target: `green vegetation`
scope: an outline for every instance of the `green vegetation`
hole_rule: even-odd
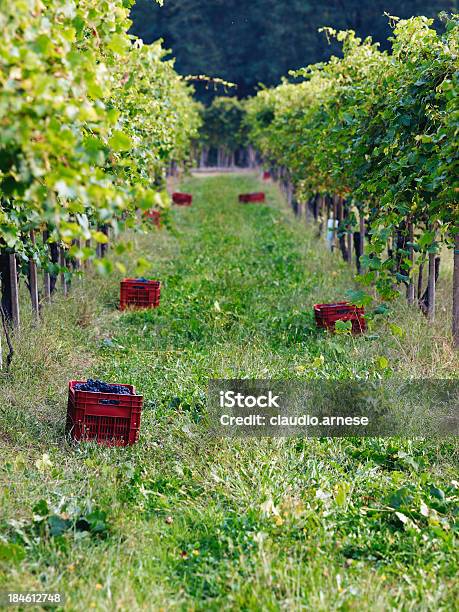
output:
[[[401,20],[393,18],[392,53],[381,52],[370,38],[362,41],[351,31],[338,32],[326,27],[326,34],[343,43],[343,58],[332,57],[328,63],[309,66],[298,72],[305,80],[298,84],[284,83],[275,89],[262,91],[247,104],[252,141],[268,162],[285,170],[300,202],[321,198],[323,222],[327,223],[332,213],[341,239],[352,238],[353,233],[366,228],[369,242],[360,258],[362,283],[375,286],[387,300],[397,295],[397,285],[406,289],[409,303],[414,304],[415,275],[422,276],[422,266],[429,261],[429,317],[433,318],[435,311],[435,257],[445,245],[455,249],[453,331],[455,342],[459,347],[459,211],[457,199],[458,73],[458,18],[454,16],[446,22],[446,33],[440,36],[433,28],[433,22],[423,17]],[[343,243],[343,257],[349,258]]]
[[[238,205],[237,193],[261,188],[254,176],[189,179],[181,186],[195,195],[192,209],[175,209],[176,231],[131,235],[136,254],[154,260],[152,275],[164,281],[161,307],[156,311],[119,313],[116,309],[119,288],[117,274],[104,278],[90,275],[75,284],[70,296],[45,309],[40,327],[28,321],[16,335],[17,358],[11,375],[2,375],[0,390],[2,456],[1,479],[0,589],[59,590],[67,594],[69,610],[158,609],[372,609],[454,610],[458,599],[458,563],[455,518],[458,509],[457,442],[393,439],[269,439],[238,441],[210,439],[202,424],[208,378],[347,378],[387,376],[393,372],[412,377],[450,377],[457,374],[458,358],[451,350],[440,324],[427,325],[423,316],[395,302],[396,328],[387,317],[376,317],[367,336],[328,335],[315,329],[311,308],[314,302],[337,299],[353,284],[348,266],[291,215],[274,186],[267,187],[268,205]],[[146,396],[140,443],[128,449],[109,449],[87,445],[69,446],[64,440],[67,380],[87,376],[133,384]],[[443,300],[451,294],[446,276],[437,287]],[[131,260],[112,253],[114,260],[132,267]]]
[[[236,161],[236,152],[247,145],[248,129],[244,122],[245,116],[244,105],[237,98],[223,97],[216,97],[211,105],[202,109],[202,126],[199,132],[199,147],[201,151],[201,165],[205,166],[209,165],[209,154],[212,149],[217,151],[216,165],[220,167],[225,166],[234,166]]]
[[[238,85],[237,96],[251,96],[260,83],[269,86],[277,85],[289,70],[297,69],[307,64],[328,60],[331,55],[340,53],[340,46],[333,41],[328,45],[319,28],[328,25],[338,30],[352,29],[361,37],[371,36],[386,49],[391,31],[384,12],[404,18],[419,15],[435,17],[442,11],[455,12],[458,0],[386,0],[382,1],[332,0],[325,2],[318,0],[212,0],[167,0],[161,9],[150,0],[137,0],[133,10],[133,32],[148,43],[164,37],[166,47],[171,48],[177,59],[177,69],[182,74],[206,74],[223,78]],[[197,90],[201,97],[209,99],[213,91],[201,88]]]
[[[60,268],[68,264],[67,275],[75,262],[95,256],[94,243],[106,244],[109,227],[115,233],[138,222],[137,210],[168,206],[169,201],[164,191],[166,170],[170,164],[188,158],[190,139],[196,134],[199,118],[191,89],[175,71],[159,42],[147,46],[129,33],[131,0],[116,0],[110,3],[91,0],[69,4],[66,0],[32,1],[16,3],[1,2],[0,26],[2,31],[0,46],[0,246],[3,308],[12,319],[8,303],[12,298],[7,296],[8,270],[4,259],[16,252],[25,269],[29,263],[54,273],[62,271],[50,257],[51,244],[61,245],[66,252]]]
[[[457,377],[459,361],[441,320],[453,313],[453,334],[459,346],[459,223],[457,202],[458,68],[458,15],[442,16],[440,25],[425,17],[388,21],[393,30],[391,54],[359,34],[366,34],[378,3],[334,2],[327,8],[315,2],[259,0],[240,7],[236,1],[206,3],[204,20],[200,2],[170,0],[165,11],[179,56],[178,72],[159,41],[148,45],[131,33],[130,15],[142,16],[143,5],[132,0],[50,0],[0,1],[0,262],[3,353],[0,357],[0,509],[0,591],[61,591],[67,598],[63,610],[211,609],[260,610],[296,609],[455,610],[459,599],[457,539],[458,491],[456,438],[218,439],[208,431],[206,394],[209,380],[223,378],[298,380],[383,380],[395,376],[425,380]],[[90,378],[132,385],[145,397],[139,443],[122,449],[71,443],[65,436],[67,381]],[[237,194],[262,189],[254,174],[183,179],[179,188],[194,195],[193,206],[166,212],[176,176],[189,162],[193,149],[225,166],[248,159],[252,167],[260,153],[280,185],[266,184],[267,205],[240,205]],[[334,50],[343,44],[343,55],[295,72],[297,82],[263,90],[248,102],[219,97],[206,110],[193,100],[189,80],[178,75],[189,59],[192,73],[219,73],[214,82],[237,81],[243,94],[253,91],[255,79],[274,83],[292,67],[329,57],[314,34],[316,20],[343,30],[324,28]],[[349,297],[367,309],[368,333],[353,337],[343,321],[333,336],[316,328],[312,304]],[[162,281],[161,306],[155,310],[119,312],[119,280],[146,273]],[[359,274],[371,295],[360,290],[349,266],[353,246]],[[418,13],[418,0],[397,2],[398,13]],[[452,8],[453,0],[433,0],[429,8]],[[427,299],[424,294],[423,267],[429,265]],[[408,305],[399,298],[396,286],[406,287]],[[428,321],[414,307],[416,278],[419,303]],[[197,143],[202,116],[206,122]]]

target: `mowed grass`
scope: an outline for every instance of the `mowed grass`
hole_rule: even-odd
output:
[[[362,439],[212,439],[203,424],[208,381],[212,378],[343,379],[398,375],[420,377],[457,377],[458,358],[451,350],[444,318],[430,327],[418,312],[396,305],[390,318],[377,317],[367,337],[332,336],[316,331],[311,310],[313,303],[341,298],[353,286],[352,271],[316,239],[314,229],[292,217],[274,186],[267,186],[267,205],[238,205],[237,193],[261,188],[254,175],[188,179],[181,187],[194,193],[194,207],[173,210],[175,231],[132,236],[136,253],[123,259],[132,272],[135,256],[149,256],[154,264],[151,275],[163,281],[161,307],[155,311],[118,313],[119,274],[104,279],[91,275],[76,284],[69,299],[57,298],[38,329],[28,320],[16,341],[17,353],[11,376],[2,377],[0,391],[1,483],[0,590],[60,591],[67,595],[66,610],[282,610],[455,610],[459,596],[456,517],[458,510],[457,444],[454,440]],[[64,437],[67,380],[88,376],[135,385],[145,398],[141,436],[138,445],[123,450],[68,444]],[[439,287],[441,308],[448,308],[449,287],[446,278]],[[381,356],[387,357],[389,367],[381,370]],[[401,328],[394,335],[391,321]]]

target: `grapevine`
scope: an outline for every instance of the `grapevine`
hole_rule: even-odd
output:
[[[336,37],[343,45],[343,58],[332,57],[329,62],[310,66],[293,74],[303,82],[293,84],[286,81],[275,89],[262,91],[247,103],[247,119],[252,140],[267,162],[282,169],[283,176],[292,185],[298,202],[308,202],[316,217],[324,222],[331,214],[337,221],[336,236],[345,259],[351,259],[351,235],[360,228],[361,244],[368,237],[365,253],[359,251],[358,268],[361,282],[375,285],[384,299],[393,299],[404,286],[410,303],[414,302],[414,282],[416,272],[421,282],[424,263],[429,263],[429,279],[426,294],[418,296],[420,305],[432,319],[435,312],[435,286],[442,247],[454,247],[456,252],[455,295],[459,281],[458,262],[459,209],[457,199],[459,109],[458,102],[458,18],[445,18],[445,33],[439,34],[432,26],[433,21],[421,16],[402,21],[393,18],[392,53],[382,52],[370,37],[362,41],[351,31],[337,32],[330,28],[325,29],[328,37]],[[454,342],[459,343],[459,303],[455,299],[453,317]]]
[[[116,235],[125,227],[137,224],[137,210],[169,205],[164,191],[166,171],[171,162],[183,162],[188,154],[190,140],[195,136],[200,122],[197,103],[192,100],[192,89],[175,71],[159,42],[147,45],[129,33],[131,1],[65,0],[27,0],[12,4],[2,0],[0,18],[3,37],[0,43],[0,252],[3,301],[9,317],[15,319],[9,283],[16,283],[12,267],[17,263],[20,271],[28,274],[34,265],[45,270],[45,297],[49,297],[59,272],[67,283],[71,270],[83,260],[103,256],[109,233]],[[99,268],[109,268],[108,262],[99,263]]]

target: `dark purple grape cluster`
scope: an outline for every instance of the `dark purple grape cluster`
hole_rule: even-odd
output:
[[[75,390],[92,392],[99,393],[109,393],[121,395],[130,395],[132,394],[131,390],[127,387],[122,385],[115,384],[111,384],[98,380],[88,379],[87,383],[77,383],[75,386]]]
[[[149,282],[149,279],[143,278],[145,277],[142,277],[134,279],[136,282],[145,282],[143,283]]]

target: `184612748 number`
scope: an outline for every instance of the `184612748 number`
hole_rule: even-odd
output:
[[[15,606],[19,605],[24,606],[36,606],[37,604],[62,605],[65,598],[63,594],[58,592],[6,592],[0,593],[0,606]]]

